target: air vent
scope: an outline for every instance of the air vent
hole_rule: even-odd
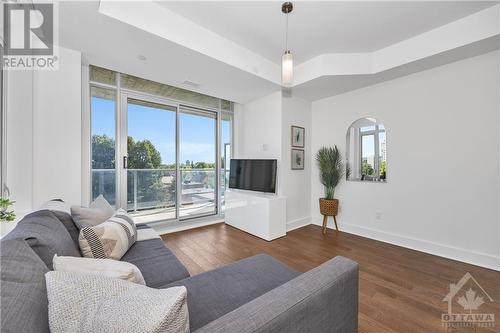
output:
[[[199,88],[200,86],[200,84],[189,80],[186,80],[182,82],[182,84],[188,87],[193,88]]]

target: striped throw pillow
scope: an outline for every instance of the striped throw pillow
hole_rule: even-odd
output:
[[[113,216],[106,221],[96,226],[85,227],[80,230],[79,241],[80,249],[84,257],[103,259],[112,259],[119,260],[137,240],[137,229],[131,217],[123,209],[119,209]]]

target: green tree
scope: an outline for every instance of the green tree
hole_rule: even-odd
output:
[[[386,161],[381,161],[380,166],[380,175],[381,179],[386,179],[387,167]]]
[[[105,134],[101,135],[92,135],[92,169],[115,169],[115,140],[109,137]]]
[[[208,163],[204,162],[196,162],[194,166],[194,168],[199,169],[203,169],[208,168]]]
[[[146,139],[135,142],[133,138],[129,136],[127,141],[128,157],[128,168],[133,169],[156,169],[161,167],[161,154],[156,148],[151,141]]]
[[[92,169],[105,169],[107,170],[93,171],[92,174],[92,193],[95,198],[99,194],[103,194],[110,203],[115,204],[115,171],[114,173],[115,165],[115,140],[107,135],[103,134],[101,135],[93,135],[91,139],[92,151]]]
[[[373,175],[374,171],[373,167],[366,161],[368,160],[363,160],[362,165],[362,174],[365,175]]]

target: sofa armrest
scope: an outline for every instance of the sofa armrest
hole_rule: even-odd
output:
[[[244,333],[271,332],[304,333],[303,332],[353,333],[357,332],[358,316],[358,264],[351,260],[339,256],[315,268],[280,286],[200,328],[195,333],[239,332]]]

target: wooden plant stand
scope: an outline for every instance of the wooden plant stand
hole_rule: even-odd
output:
[[[339,203],[337,199],[330,199],[320,198],[319,201],[320,207],[320,211],[323,216],[323,221],[322,230],[323,234],[327,234],[327,226],[328,216],[332,216],[334,219],[336,230],[339,231],[336,219],[336,215],[338,214],[338,205]]]

